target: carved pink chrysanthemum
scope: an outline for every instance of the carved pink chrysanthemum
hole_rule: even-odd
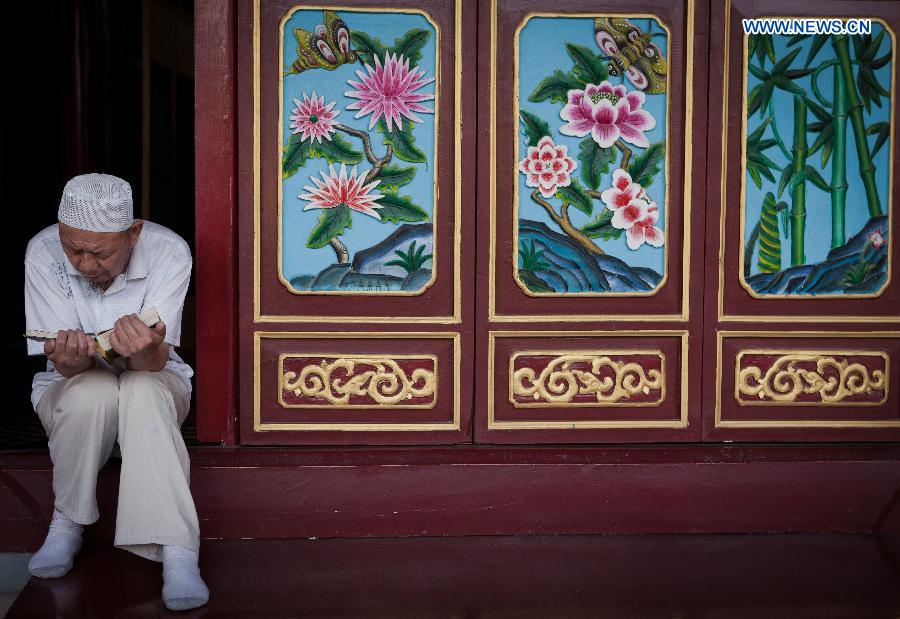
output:
[[[434,94],[414,93],[420,88],[434,81],[434,78],[423,79],[425,72],[414,65],[410,71],[408,58],[394,54],[385,54],[383,65],[377,54],[374,58],[375,67],[364,65],[368,75],[359,70],[355,71],[361,82],[347,81],[355,90],[344,92],[345,96],[360,100],[349,104],[346,109],[358,109],[355,119],[370,114],[369,129],[374,127],[379,118],[384,117],[388,131],[392,131],[393,125],[402,126],[402,117],[407,118],[414,122],[423,122],[412,112],[431,113],[435,111],[421,106],[421,102],[434,99]]]
[[[335,170],[334,165],[330,165],[330,172],[321,171],[322,181],[315,176],[309,177],[315,186],[303,186],[308,193],[300,195],[299,198],[310,202],[304,207],[304,211],[319,208],[323,209],[334,208],[342,204],[356,211],[364,213],[378,219],[382,219],[376,210],[383,207],[376,201],[384,195],[370,192],[380,183],[380,179],[363,185],[368,169],[358,175],[355,166],[348,176],[345,164],[342,163],[339,175]]]
[[[290,127],[294,134],[301,133],[301,141],[308,139],[322,142],[322,137],[330,141],[332,132],[334,133],[335,118],[340,114],[340,110],[332,112],[335,102],[331,102],[326,107],[323,96],[318,98],[314,90],[311,99],[303,92],[303,103],[296,98],[292,100],[296,106],[292,111]]]

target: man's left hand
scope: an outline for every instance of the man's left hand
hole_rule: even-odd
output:
[[[123,357],[134,358],[153,358],[158,352],[166,334],[166,325],[160,320],[152,329],[144,324],[136,314],[131,314],[122,317],[116,321],[113,331],[110,335],[110,343],[114,351]]]

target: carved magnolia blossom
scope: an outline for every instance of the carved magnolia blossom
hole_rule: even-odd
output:
[[[560,128],[560,132],[566,135],[581,137],[590,134],[596,143],[602,148],[609,148],[620,138],[629,143],[645,148],[649,146],[649,141],[644,133],[656,127],[656,119],[642,107],[646,99],[644,93],[637,90],[627,91],[624,85],[613,86],[609,81],[603,81],[598,85],[588,84],[584,90],[573,89],[568,92],[568,104],[560,111],[560,117],[568,122]]]

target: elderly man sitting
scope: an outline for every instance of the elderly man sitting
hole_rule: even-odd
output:
[[[189,486],[189,459],[179,428],[189,410],[192,369],[174,352],[180,338],[181,317],[192,264],[189,246],[177,234],[160,225],[133,219],[131,187],[121,179],[100,173],[75,177],[65,185],[58,213],[59,223],[42,230],[28,244],[25,259],[26,329],[54,332],[57,338],[42,342],[28,340],[28,353],[47,355],[47,370],[34,376],[32,402],[48,435],[53,469],[54,513],[45,542],[29,563],[30,574],[46,579],[66,575],[81,544],[82,528],[99,518],[96,497],[96,477],[118,441],[122,458],[114,545],[163,564],[163,601],[172,610],[195,608],[208,602],[208,592],[198,569],[199,525]],[[111,348],[121,356],[110,365],[96,354],[95,341],[85,333],[98,333],[112,328]],[[162,319],[151,329],[136,314],[154,306]]]

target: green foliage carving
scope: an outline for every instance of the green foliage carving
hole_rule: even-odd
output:
[[[395,250],[395,254],[399,255],[399,259],[392,260],[385,263],[386,266],[398,266],[404,269],[408,273],[413,273],[421,269],[426,262],[432,258],[432,254],[424,254],[425,248],[424,244],[416,248],[417,243],[414,239],[408,247],[407,251]]]
[[[351,210],[347,205],[342,204],[336,207],[323,210],[319,217],[317,224],[313,227],[308,240],[306,246],[313,249],[321,248],[329,244],[331,239],[342,234],[344,230],[352,225]]]
[[[528,146],[536,146],[540,139],[545,136],[551,136],[552,134],[549,123],[532,113],[525,110],[520,110],[520,116],[523,127],[523,132],[526,136]]]

